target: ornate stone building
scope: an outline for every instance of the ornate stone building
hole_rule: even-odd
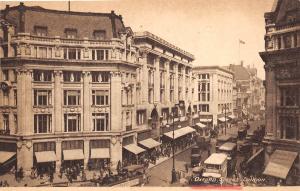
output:
[[[139,152],[145,150],[137,146],[138,141],[148,138],[149,131],[159,132],[152,138],[157,138],[166,119],[172,106],[179,101],[184,101],[180,117],[186,121],[185,115],[191,103],[192,89],[188,85],[192,79],[191,63],[194,59],[193,55],[186,52],[150,33],[134,34],[129,27],[125,27],[121,16],[114,13],[92,13],[51,10],[36,6],[30,8],[22,3],[18,6],[12,7],[7,6],[1,13],[1,49],[0,80],[1,84],[0,99],[0,149],[1,163],[6,160],[16,160],[18,168],[22,167],[28,173],[31,167],[46,163],[53,164],[58,170],[63,164],[70,165],[78,164],[87,167],[94,168],[93,164],[99,164],[110,163],[114,169],[124,156],[124,149],[133,152]]]
[[[300,167],[299,157],[300,145],[300,13],[300,2],[297,0],[275,0],[271,12],[265,13],[266,30],[265,41],[265,51],[259,54],[265,63],[266,81],[266,128],[267,134],[265,138],[265,147],[266,167],[264,173],[276,179],[283,179],[285,184],[299,185],[300,175],[299,169]]]

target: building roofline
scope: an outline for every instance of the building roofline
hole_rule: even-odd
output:
[[[10,7],[8,6],[4,9],[0,10],[1,14],[2,13],[6,11],[17,10],[22,9],[26,11],[26,10],[35,11],[52,13],[63,14],[75,15],[90,16],[108,16],[106,17],[114,16],[122,20],[122,16],[120,15],[116,15],[114,11],[112,9],[111,13],[104,13],[88,12],[70,11],[59,10],[49,9],[44,8],[40,6],[27,6],[22,3],[19,3],[21,4],[16,6]]]
[[[195,66],[194,65],[193,70],[202,69],[215,69],[220,70],[224,72],[226,72],[230,74],[234,75],[234,72],[231,71],[223,67],[217,66]]]
[[[170,43],[154,34],[149,32],[150,31],[143,31],[141,32],[135,32],[134,35],[135,38],[148,38],[159,43],[172,49],[187,57],[192,60],[195,60],[195,56],[192,54],[188,52],[183,50],[176,46]]]

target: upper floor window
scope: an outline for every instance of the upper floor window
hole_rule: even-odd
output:
[[[47,133],[51,132],[52,118],[52,116],[47,114],[36,114],[38,115],[34,115],[34,133]]]
[[[3,81],[8,81],[9,79],[9,77],[8,70],[2,70],[3,76]]]
[[[92,104],[95,105],[109,105],[109,91],[107,90],[92,90]]]
[[[51,90],[34,90],[34,105],[37,106],[44,106],[51,105],[52,101],[51,102],[52,96]]]
[[[80,105],[80,90],[64,90],[64,105]]]
[[[81,72],[74,72],[64,71],[63,74],[63,78],[64,82],[80,82],[81,80]]]
[[[73,39],[77,38],[77,29],[67,28],[66,27],[65,32],[66,38]]]
[[[92,114],[93,124],[93,131],[108,131],[109,129],[109,117],[108,113],[94,113]]]
[[[140,110],[138,111],[137,112],[137,125],[140,125],[145,124],[146,120],[146,110]]]
[[[92,50],[92,60],[107,60],[108,58],[108,50]]]
[[[34,81],[42,81],[40,82],[47,81],[51,81],[52,79],[52,72],[50,71],[34,70],[33,73],[33,77]]]
[[[64,131],[67,132],[76,132],[81,131],[81,130],[80,126],[81,128],[80,122],[81,122],[80,118],[81,120],[81,115],[79,114],[65,114],[64,117]]]
[[[106,83],[110,81],[110,73],[108,72],[92,72],[92,82],[95,82]]]
[[[3,114],[3,130],[7,130],[5,131],[9,130],[9,115],[7,114]]]
[[[104,30],[95,30],[93,34],[94,39],[98,40],[102,40],[106,39],[106,31]]]
[[[292,44],[291,40],[291,36],[292,35],[288,34],[283,37],[284,39],[284,47],[287,48],[291,48]]]
[[[64,48],[64,59],[76,60],[80,60],[81,58],[81,49],[69,48]]]
[[[48,34],[48,28],[45,26],[34,26],[34,33],[38,36],[47,36]]]
[[[300,94],[300,87],[288,87],[286,88],[282,88],[281,91],[281,106],[299,106]]]

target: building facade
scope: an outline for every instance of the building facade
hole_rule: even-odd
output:
[[[266,81],[266,128],[267,134],[265,138],[265,147],[266,167],[264,174],[269,175],[275,179],[281,179],[285,184],[292,185],[299,185],[300,176],[299,169],[300,165],[299,161],[300,141],[300,78],[300,32],[299,28],[300,24],[300,2],[296,0],[275,0],[271,12],[265,13],[266,30],[265,41],[265,51],[259,54],[265,63]],[[281,165],[283,160],[287,165],[280,169],[275,167],[271,168],[272,162]],[[277,160],[279,156],[282,160]]]
[[[196,90],[196,94],[193,101],[197,104],[198,109],[198,113],[200,117],[200,122],[204,122],[209,123],[211,127],[216,125],[223,124],[222,125],[232,117],[233,101],[233,79],[234,77],[232,72],[222,67],[216,66],[198,66],[193,68],[193,72],[195,76],[195,81],[194,85]],[[226,111],[226,116],[224,115]]]
[[[98,160],[97,164],[110,163],[115,169],[118,162],[122,160],[124,147],[128,145],[136,145],[138,141],[146,138],[149,129],[159,133],[164,120],[168,114],[171,106],[179,101],[184,101],[180,117],[185,118],[191,99],[192,91],[187,84],[192,79],[191,70],[191,62],[195,59],[192,55],[147,32],[140,34],[134,34],[129,27],[125,27],[121,16],[114,13],[91,13],[50,10],[39,7],[28,7],[22,3],[15,7],[7,7],[1,11],[1,65],[0,79],[1,83],[0,100],[0,152],[15,153],[18,168],[22,167],[27,172],[42,161],[52,158],[51,162],[57,170],[63,165],[70,165],[79,164],[85,168],[94,163],[90,161]],[[185,83],[179,86],[183,78]]]

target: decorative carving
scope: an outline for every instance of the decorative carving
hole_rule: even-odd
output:
[[[26,44],[25,47],[25,55],[31,55],[31,46],[28,44]]]
[[[276,68],[275,69],[275,78],[279,80],[287,79],[291,80],[292,79],[300,79],[300,65],[299,65],[296,63],[291,63],[289,64],[281,64]]]
[[[121,72],[110,72],[112,78],[113,77],[121,77]]]
[[[86,48],[84,48],[83,57],[85,58],[89,58],[89,50],[86,46]]]
[[[55,57],[61,57],[61,49],[58,45],[54,47],[56,48],[54,49],[55,53]]]
[[[54,76],[58,76],[58,77],[62,76],[63,71],[62,73],[62,71],[56,71],[58,70],[54,71]]]

